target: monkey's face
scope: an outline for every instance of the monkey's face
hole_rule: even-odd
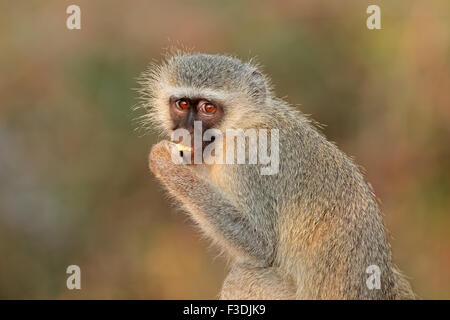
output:
[[[177,54],[171,57],[160,66],[156,66],[142,75],[144,106],[149,112],[144,119],[149,121],[153,128],[157,128],[166,136],[173,136],[174,131],[178,129],[184,129],[189,132],[192,140],[199,134],[203,135],[207,129],[219,129],[224,134],[228,128],[243,128],[259,126],[262,121],[258,115],[263,115],[269,90],[264,77],[252,63],[245,63],[235,58],[225,56],[202,54]],[[202,123],[201,132],[197,130],[195,124],[198,120]],[[211,142],[202,142],[203,149]],[[193,140],[190,145],[195,145]],[[185,144],[181,141],[173,141]]]
[[[223,116],[223,109],[220,104],[200,98],[192,99],[184,97],[179,99],[176,97],[171,97],[169,105],[171,118],[173,123],[173,131],[179,128],[183,128],[192,133],[194,132],[194,121],[201,121],[204,130],[217,126],[220,122]]]
[[[194,138],[194,121],[201,121],[201,129],[203,131],[198,133],[202,136],[205,131],[211,128],[217,128],[223,117],[224,113],[222,105],[220,103],[200,98],[192,98],[171,96],[169,103],[169,110],[172,123],[172,130],[185,129],[190,133],[192,141]],[[202,148],[203,148],[208,144],[203,141]],[[191,141],[191,147],[195,144]]]

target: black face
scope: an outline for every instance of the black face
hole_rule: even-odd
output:
[[[202,121],[202,135],[208,129],[216,127],[220,122],[223,116],[223,109],[220,104],[200,98],[196,99],[188,98],[170,98],[170,113],[173,123],[172,129],[175,130],[181,128],[188,130],[191,134],[192,139],[194,136],[194,121]]]
[[[192,133],[194,129],[194,121],[201,121],[203,129],[206,130],[215,126],[219,123],[223,115],[223,108],[218,104],[214,102],[199,98],[200,99],[180,98],[182,99],[170,98],[170,113],[173,123],[173,130],[181,128],[186,129]]]

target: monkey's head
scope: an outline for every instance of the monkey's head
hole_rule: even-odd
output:
[[[142,90],[144,106],[148,112],[144,120],[160,130],[166,135],[170,135],[173,130],[183,128],[192,133],[194,128],[194,121],[202,121],[202,131],[212,128],[223,130],[230,128],[246,128],[258,123],[258,114],[262,114],[271,93],[267,80],[254,64],[241,61],[233,57],[207,54],[188,54],[178,53],[168,58],[162,65],[152,65],[141,77]]]

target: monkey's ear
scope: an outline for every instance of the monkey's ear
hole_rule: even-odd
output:
[[[254,70],[250,75],[250,94],[257,102],[264,103],[266,99],[267,93],[267,87],[266,80],[263,74],[257,70]]]

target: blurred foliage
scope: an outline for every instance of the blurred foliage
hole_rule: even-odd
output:
[[[324,133],[362,166],[382,203],[387,225],[393,235],[392,244],[396,262],[409,277],[417,294],[424,298],[450,298],[450,93],[450,3],[446,1],[294,1],[87,1],[3,1],[0,5],[0,250],[0,298],[215,298],[225,274],[226,266],[199,236],[187,218],[172,208],[162,189],[147,169],[147,153],[157,138],[153,133],[137,132],[135,119],[141,113],[131,111],[136,102],[136,78],[151,60],[160,60],[168,46],[183,46],[205,52],[233,54],[246,59],[256,56],[272,79],[277,93],[324,125]],[[382,30],[370,31],[365,27],[366,9],[370,3],[381,6]],[[82,9],[82,29],[71,31],[66,28],[66,6],[77,3]],[[66,290],[66,266],[78,264],[82,271],[82,291]]]

